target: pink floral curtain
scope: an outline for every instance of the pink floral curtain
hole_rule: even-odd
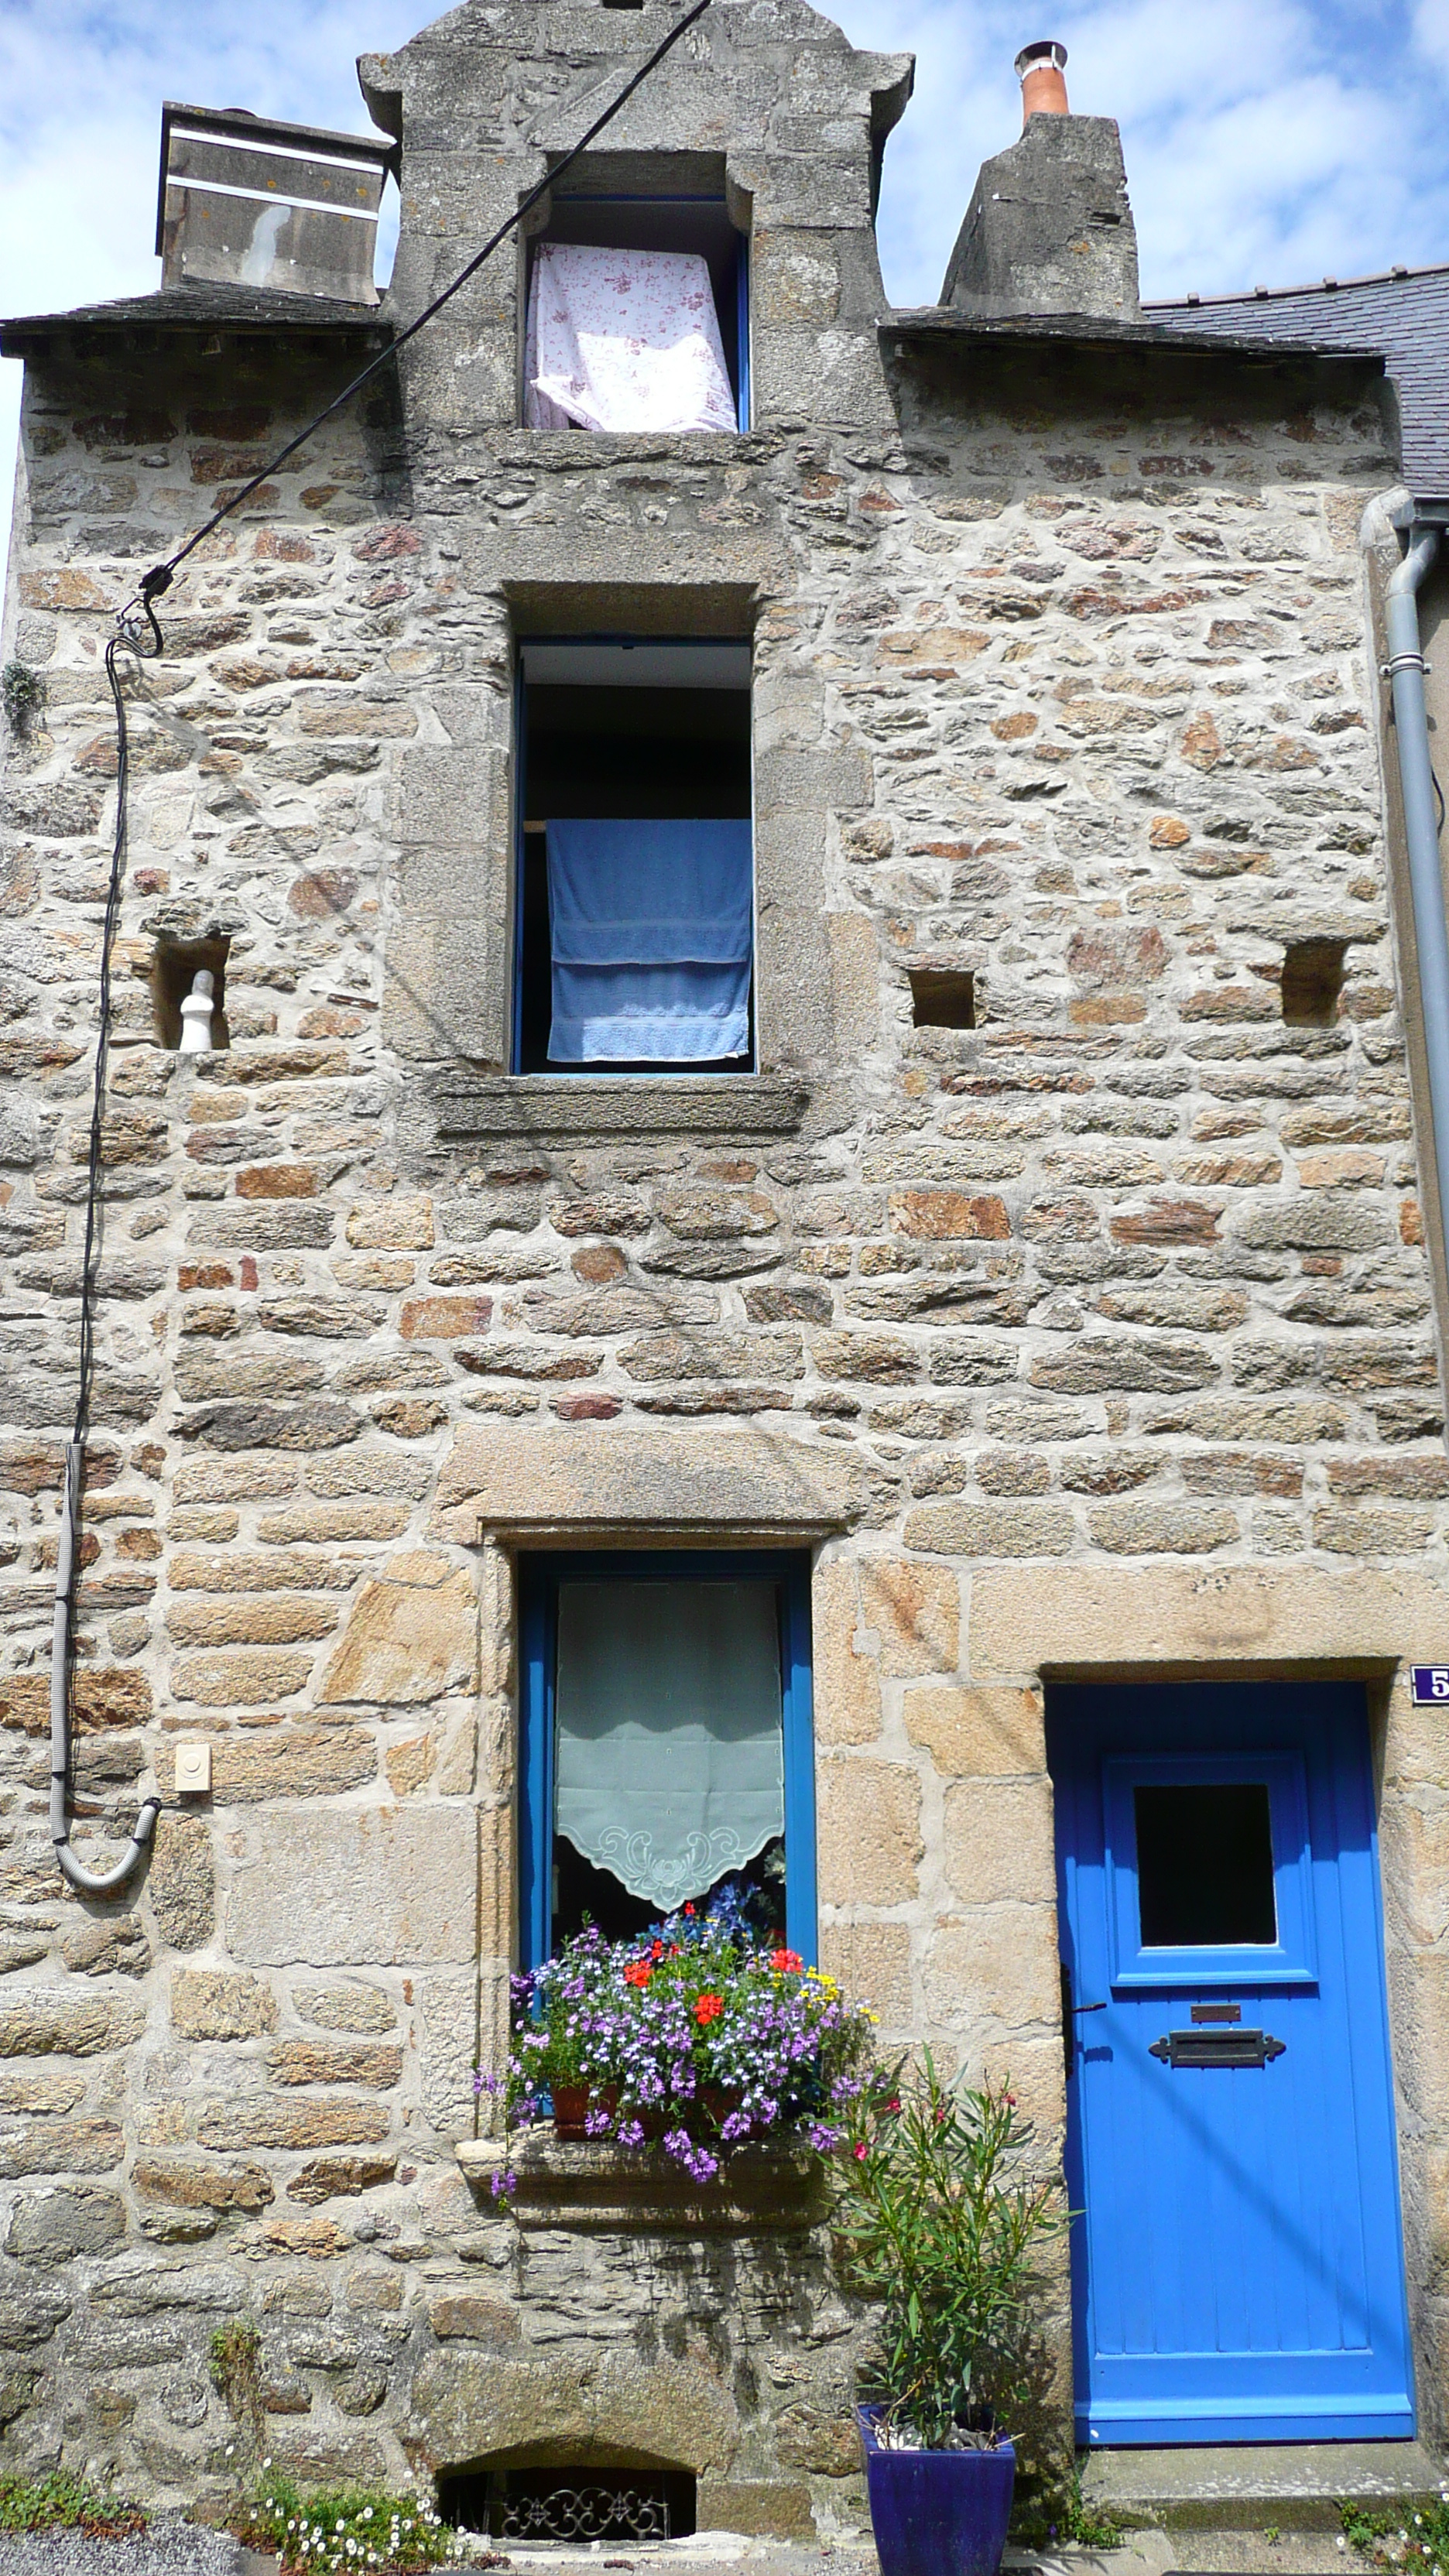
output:
[[[659,432],[733,430],[737,425],[707,263],[695,254],[542,243],[535,255],[528,305],[525,354],[525,424],[530,427]]]

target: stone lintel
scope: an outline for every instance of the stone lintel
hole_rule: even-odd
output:
[[[700,2186],[660,2151],[628,2151],[608,2142],[569,2143],[538,2127],[506,2148],[499,2141],[462,2141],[453,2150],[466,2181],[490,2194],[492,2177],[506,2167],[517,2179],[510,2197],[511,2213],[521,2230],[556,2229],[591,2232],[648,2231],[733,2234],[799,2232],[821,2224],[828,2210],[820,2158],[802,2147],[747,2148],[725,2161],[719,2183]]]
[[[746,1426],[583,1424],[573,1425],[463,1425],[442,1470],[431,1528],[435,1536],[468,1545],[487,1535],[574,1543],[719,1543],[744,1540],[791,1544],[849,1528],[864,1501],[851,1463],[820,1446]]]
[[[798,1134],[810,1104],[810,1088],[805,1082],[770,1076],[642,1077],[485,1076],[472,1083],[440,1090],[438,1130],[443,1137],[532,1136],[578,1144],[594,1136],[681,1135],[773,1136]]]
[[[1041,1674],[1093,1678],[1151,1669],[1161,1676],[1290,1665],[1355,1677],[1387,1676],[1405,1660],[1442,1661],[1449,1652],[1449,1581],[1417,1569],[1389,1570],[1356,1565],[1344,1573],[1247,1567],[1153,1568],[1130,1574],[1117,1567],[1057,1568],[993,1568],[974,1574],[971,1587],[970,1670],[975,1683],[1025,1679]]]

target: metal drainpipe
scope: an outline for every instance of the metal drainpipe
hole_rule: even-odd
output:
[[[1408,547],[1387,585],[1388,659],[1384,667],[1391,685],[1412,900],[1423,1035],[1427,1060],[1434,1163],[1437,1178],[1441,1234],[1449,1263],[1449,949],[1424,684],[1424,664],[1416,596],[1439,551],[1439,530],[1419,524],[1410,526]]]
[[[75,1531],[83,1455],[82,1443],[67,1443],[58,1547],[51,1671],[51,1732],[50,1835],[62,1874],[82,1895],[105,1896],[119,1891],[143,1857],[161,1810],[161,1802],[153,1797],[142,1803],[134,1832],[120,1860],[106,1873],[87,1870],[70,1852],[67,1801],[69,1765],[69,1678],[72,1595],[75,1573]]]

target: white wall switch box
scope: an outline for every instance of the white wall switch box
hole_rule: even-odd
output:
[[[207,1793],[211,1787],[211,1749],[209,1745],[197,1743],[180,1743],[175,1748],[175,1788],[178,1795]]]

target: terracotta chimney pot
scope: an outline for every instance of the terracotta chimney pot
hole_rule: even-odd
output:
[[[1042,41],[1023,48],[1016,58],[1015,68],[1022,82],[1023,130],[1035,114],[1067,115],[1070,111],[1067,91],[1063,73],[1068,58],[1066,46],[1054,41]]]

